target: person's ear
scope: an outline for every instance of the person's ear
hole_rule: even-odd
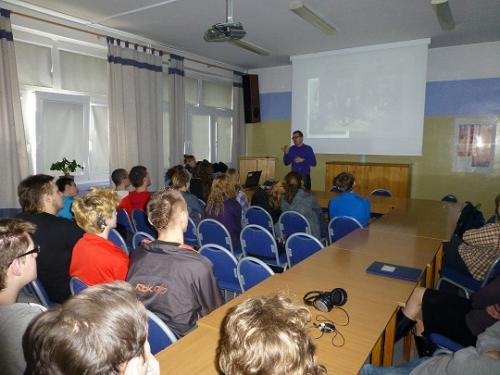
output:
[[[14,275],[17,276],[21,276],[22,274],[22,270],[20,266],[21,259],[14,259],[12,263],[9,267]]]

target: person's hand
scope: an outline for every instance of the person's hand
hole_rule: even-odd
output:
[[[500,320],[500,304],[495,304],[486,307],[486,312],[492,317],[497,320]]]
[[[294,160],[295,163],[301,163],[305,161],[305,159],[301,157],[299,157],[297,156]]]
[[[289,149],[289,146],[288,145],[284,145],[281,149],[285,154],[287,154]]]

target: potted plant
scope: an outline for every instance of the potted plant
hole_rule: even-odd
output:
[[[76,162],[76,160],[69,161],[65,156],[61,161],[56,162],[51,165],[50,170],[59,171],[61,171],[64,175],[65,176],[70,176],[70,173],[74,173],[75,172],[77,168],[84,169],[84,167]]]

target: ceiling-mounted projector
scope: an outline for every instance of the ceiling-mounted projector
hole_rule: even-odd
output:
[[[218,23],[214,25],[210,28],[204,33],[204,40],[208,42],[222,42],[234,40],[240,40],[247,34],[240,22],[228,22],[226,23]]]

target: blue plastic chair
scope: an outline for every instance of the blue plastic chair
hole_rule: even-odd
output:
[[[123,250],[127,255],[129,255],[129,251],[127,245],[125,241],[118,231],[115,229],[111,229],[110,233],[109,234],[108,239]]]
[[[194,222],[191,218],[188,218],[188,224],[186,232],[184,234],[184,243],[188,244],[194,248],[198,248],[199,244],[197,230],[196,226]]]
[[[496,223],[496,215],[492,215],[485,223],[485,224],[489,224]]]
[[[329,239],[330,244],[340,239],[351,232],[359,228],[363,228],[363,226],[354,218],[347,216],[339,216],[331,219],[328,225],[328,229]]]
[[[281,214],[278,221],[281,232],[283,243],[291,235],[295,233],[306,233],[311,234],[311,227],[306,217],[298,212],[294,211],[286,211]]]
[[[23,211],[19,208],[0,208],[0,218],[12,218],[16,216],[18,214],[22,212]]]
[[[142,231],[140,232],[145,232],[154,237],[157,237],[157,233],[155,229],[149,224],[146,213],[144,211],[137,209],[133,209],[132,212],[132,221],[137,232]]]
[[[33,281],[26,285],[26,288],[30,294],[32,294],[36,299],[39,304],[47,308],[57,305],[56,303],[50,300],[47,294],[45,289],[42,284],[38,279],[33,280]]]
[[[500,256],[498,256],[492,263],[489,268],[483,281],[478,281],[471,277],[466,276],[450,268],[443,268],[441,271],[441,277],[437,284],[437,289],[440,289],[442,283],[445,282],[451,284],[461,290],[462,290],[466,297],[469,298],[471,294],[477,291],[485,286],[491,281],[500,275]]]
[[[134,250],[141,246],[142,242],[145,240],[154,241],[155,239],[154,237],[149,234],[145,232],[138,232],[134,234],[132,241],[133,246],[133,250]]]
[[[452,194],[449,194],[445,196],[440,200],[443,202],[457,203],[458,201],[457,197]]]
[[[148,318],[148,342],[150,346],[152,355],[155,355],[173,343],[174,343],[178,340],[175,335],[172,331],[157,315],[152,312],[148,310],[147,312]]]
[[[261,207],[253,205],[249,207],[244,216],[246,225],[252,224],[261,226],[270,232],[275,239],[276,235],[275,236],[273,221],[271,216],[266,210]]]
[[[121,226],[127,233],[131,233],[132,234],[136,232],[136,230],[126,210],[124,209],[120,209],[118,210],[117,211],[117,226]]]
[[[251,288],[274,274],[273,270],[269,266],[259,259],[252,257],[243,257],[239,262],[237,266],[237,273],[240,284],[242,290],[245,291]]]
[[[236,272],[238,262],[234,255],[224,248],[218,245],[212,244],[202,245],[198,252],[209,259],[213,265],[214,274],[216,278],[219,288],[223,290],[226,298],[226,291],[230,291],[236,295],[242,292]]]
[[[199,247],[208,244],[216,244],[225,248],[229,250],[235,257],[239,258],[241,254],[241,249],[233,249],[232,242],[230,235],[227,229],[223,224],[216,220],[212,219],[203,219],[198,225],[198,231]]]
[[[286,254],[279,254],[277,245],[275,240],[271,233],[261,226],[250,224],[243,228],[240,234],[240,239],[244,256],[252,256],[260,259],[269,265],[286,269],[287,265],[287,261]]]
[[[392,197],[392,193],[387,189],[379,188],[375,189],[370,193],[370,195],[381,196]]]
[[[290,267],[300,262],[320,250],[324,247],[322,243],[313,236],[306,233],[296,233],[287,238],[285,245],[286,253],[288,265]]]
[[[454,352],[460,350],[464,348],[464,346],[442,335],[434,333],[429,334],[429,339],[437,346],[442,349],[445,349]]]
[[[88,286],[88,285],[82,281],[77,277],[72,277],[70,280],[70,289],[71,293],[73,296],[79,294],[79,293],[89,287]]]

